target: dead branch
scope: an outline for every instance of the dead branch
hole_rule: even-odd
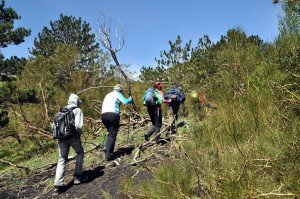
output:
[[[47,164],[37,168],[36,170],[41,170],[42,168],[42,171],[46,171],[51,169],[55,167],[57,164],[58,163],[49,163],[51,164]]]
[[[238,143],[237,139],[236,135],[237,136],[235,131],[234,130],[233,135],[234,145],[235,143],[237,150],[238,148],[238,151],[243,158],[243,167],[242,171],[237,179],[237,182],[241,179],[244,174],[246,168],[248,164],[247,156],[244,153],[240,147]]]
[[[51,164],[44,165],[34,170],[39,170],[43,169],[43,171],[45,171],[53,168],[58,164],[56,163],[49,163]],[[91,152],[97,149],[100,149],[98,148],[102,145],[100,144],[95,144],[94,143],[95,147],[91,149],[84,152],[84,154],[90,153]],[[68,163],[74,160],[75,160],[76,156],[77,155],[68,157]]]
[[[174,190],[179,192],[179,194],[185,198],[189,199],[191,198],[183,194],[180,187],[178,183],[172,184],[174,183],[169,182],[165,182],[160,180],[154,180],[163,184],[169,185],[174,187]]]
[[[37,130],[37,132],[43,136],[50,138],[52,138],[51,132],[49,132],[41,128],[36,126],[28,120],[27,119],[25,116],[24,112],[21,105],[20,104],[20,109],[22,114],[20,114],[15,110],[13,109],[14,114],[18,117],[19,117],[23,124],[28,128],[32,129]]]
[[[112,44],[111,33],[111,19],[109,19],[109,25],[106,24],[107,19],[106,18],[107,15],[102,11],[101,12],[101,16],[102,16],[101,20],[98,20],[98,29],[96,37],[98,38],[100,42],[110,53],[115,63],[117,68],[118,68],[125,80],[128,88],[128,92],[130,96],[132,96],[130,83],[127,76],[125,72],[122,68],[118,60],[116,53],[120,51],[124,45],[125,42],[124,35],[123,27],[119,24],[115,27],[116,31],[115,36],[118,41],[118,48],[114,48]],[[137,106],[136,108],[134,101],[132,103],[134,110],[138,110]]]
[[[282,183],[279,188],[268,193],[260,194],[256,197],[267,196],[294,196],[294,197],[296,196],[292,193],[284,193],[286,194],[282,193],[277,193],[282,189],[283,185]]]
[[[25,126],[32,129],[36,130],[37,132],[43,136],[50,138],[52,138],[52,136],[51,132],[49,132],[39,127],[35,126],[30,122],[28,121],[29,122],[24,122]]]
[[[98,86],[94,87],[89,87],[78,92],[76,93],[79,94],[91,89],[104,88],[112,88],[115,86]]]
[[[102,132],[103,127],[100,127],[98,131],[94,132],[93,133],[94,136],[96,136],[100,135],[101,130]]]
[[[22,145],[22,141],[20,137],[17,132],[13,131],[8,131],[10,132],[6,132],[6,134],[2,135],[0,135],[0,140],[2,140],[6,138],[11,137],[16,139],[20,145]]]
[[[142,129],[145,127],[141,127],[134,130],[135,131],[130,132],[131,134],[132,137],[134,135]]]
[[[152,142],[163,133],[167,130],[168,130],[169,126],[167,125],[165,128],[158,133],[151,139],[147,142],[144,143],[137,148],[142,149],[143,149],[149,145],[150,143],[150,145],[154,143]],[[175,120],[173,119],[171,123]]]
[[[136,160],[137,156],[137,153],[136,153],[134,158],[133,161],[134,162],[128,163],[133,166],[134,166],[142,162],[146,161],[152,157],[156,155],[155,154],[151,154],[151,155],[141,160]]]
[[[94,119],[90,117],[87,117],[87,115],[84,119],[89,122],[97,123],[101,123],[102,125],[102,121],[99,119]]]
[[[89,144],[95,146],[97,149],[99,146],[100,145],[96,143],[96,144],[92,142],[82,142],[85,144]]]
[[[46,117],[47,121],[50,121],[50,117],[49,119],[47,104],[45,98],[44,91],[42,87],[41,82],[39,84],[42,94],[43,101],[45,113],[45,119]]]
[[[291,193],[281,194],[283,193],[277,193],[269,192],[271,193],[261,194],[256,197],[265,196],[294,196],[295,198],[295,195]]]
[[[133,179],[139,172],[139,170],[137,170],[135,174],[131,177]]]
[[[137,160],[137,158],[140,154],[140,151],[146,148],[147,147],[152,145],[156,143],[156,142],[153,141],[170,127],[168,126],[166,126],[166,127],[154,136],[153,138],[146,142],[142,144],[138,147],[133,159],[133,160],[130,164],[130,165],[134,165],[140,162],[140,161]],[[141,160],[141,162],[146,160],[149,159],[150,156],[145,159]]]
[[[24,169],[27,175],[30,171],[31,170],[27,167],[21,166],[8,161],[1,158],[0,157],[0,162],[11,165],[12,166],[17,168]]]
[[[187,153],[184,149],[182,145],[180,145],[181,148],[185,156],[189,161],[191,163],[195,173],[197,177],[197,184],[199,189],[203,192],[204,192],[207,197],[211,199],[211,197],[209,195],[208,191],[203,188],[203,183],[202,185],[199,173],[199,169],[195,163]],[[203,172],[200,168],[200,172],[202,172],[203,174]]]
[[[140,154],[140,149],[138,147],[137,150],[135,154],[133,159],[133,163],[138,161],[136,159]]]

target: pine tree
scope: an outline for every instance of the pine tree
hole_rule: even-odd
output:
[[[71,16],[66,16],[61,14],[59,19],[55,21],[50,21],[50,28],[46,27],[43,28],[42,32],[40,32],[34,42],[34,47],[32,50],[32,54],[36,56],[38,55],[42,55],[46,57],[53,55],[57,46],[64,44],[73,45],[77,47],[79,53],[79,57],[78,61],[74,67],[78,69],[88,69],[95,64],[95,59],[99,57],[99,44],[95,42],[95,35],[90,33],[91,29],[90,24],[84,21],[80,18],[76,19],[75,17]]]
[[[1,74],[0,83],[0,127],[6,126],[9,122],[8,113],[8,104],[11,100],[14,93],[16,89],[14,82],[15,75],[18,75],[21,71],[22,67],[24,64],[24,59],[21,59],[14,56],[9,59],[5,59],[0,51],[0,70]],[[5,7],[5,1],[3,0],[0,5],[0,49],[7,47],[9,45],[17,45],[24,42],[24,38],[30,35],[31,31],[22,27],[14,29],[14,24],[15,20],[20,20],[21,18],[13,8],[9,7]]]

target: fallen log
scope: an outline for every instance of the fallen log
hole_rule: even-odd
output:
[[[21,166],[8,161],[3,159],[0,159],[0,162],[11,165],[12,166],[20,169],[24,169],[27,175],[30,171],[31,170],[27,167]]]

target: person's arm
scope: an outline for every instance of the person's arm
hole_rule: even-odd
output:
[[[83,114],[81,109],[79,108],[76,109],[75,120],[75,127],[77,131],[79,134],[79,136],[82,132],[83,122]]]
[[[163,99],[163,103],[168,104],[172,102],[172,100],[170,99]]]
[[[126,98],[121,94],[123,93],[117,92],[117,98],[124,104],[130,104],[132,102],[132,98],[131,97],[127,98]]]
[[[157,100],[157,105],[161,105],[163,102],[163,96],[162,92],[160,92],[156,90],[154,92],[154,96]]]
[[[185,102],[185,95],[184,94],[180,89],[178,93],[182,104],[183,103]]]
[[[167,104],[171,102],[171,99],[167,99],[164,97],[164,93],[161,91],[159,91],[160,95],[162,99],[162,103],[163,103]]]

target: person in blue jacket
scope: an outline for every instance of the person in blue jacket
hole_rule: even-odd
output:
[[[176,122],[178,119],[178,115],[179,109],[181,104],[184,103],[186,98],[178,83],[174,82],[172,85],[172,87],[168,89],[164,96],[165,96],[165,100],[171,100],[170,104],[169,102],[168,104],[169,108],[168,112],[169,122],[170,129],[169,130],[170,133],[175,133],[176,131]]]
[[[105,142],[105,157],[107,161],[114,160],[115,158],[114,153],[113,155],[116,138],[119,128],[120,117],[119,112],[120,114],[120,107],[121,103],[125,104],[129,104],[133,102],[131,97],[127,98],[124,97],[122,93],[123,89],[122,85],[118,84],[114,86],[114,91],[111,92],[106,95],[103,102],[102,106],[102,110],[101,119],[106,128],[108,132],[108,135]]]

